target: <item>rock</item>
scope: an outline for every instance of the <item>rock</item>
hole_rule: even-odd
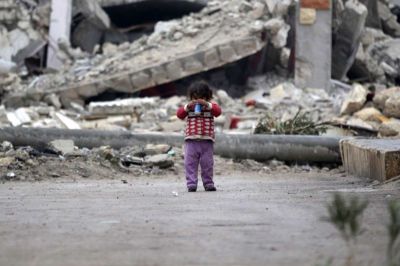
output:
[[[400,120],[393,118],[388,121],[382,123],[379,128],[379,135],[382,137],[387,137],[400,136]]]
[[[0,158],[0,167],[7,167],[12,164],[15,160],[15,158],[13,157],[2,157],[4,158]]]
[[[165,154],[169,152],[168,151],[172,149],[172,146],[171,146],[167,144],[156,144],[158,145],[152,144],[147,144],[144,150],[144,152],[147,156],[148,155]]]
[[[0,146],[0,152],[6,152],[10,150],[14,150],[12,149],[14,148],[12,143],[7,141],[3,141]]]
[[[391,39],[383,41],[378,42],[373,44],[367,49],[367,53],[369,54],[371,58],[377,62],[383,62],[386,64],[383,70],[389,77],[393,79],[395,84],[395,79],[400,78],[400,38],[395,39]]]
[[[158,167],[162,169],[172,167],[174,164],[174,162],[172,158],[167,154],[156,154],[158,155],[149,156],[145,158],[145,164],[148,166],[154,167],[154,166]]]
[[[379,14],[382,24],[383,31],[388,34],[394,37],[400,37],[400,25],[397,21],[397,17],[393,14],[387,4],[386,4],[381,1],[377,1],[378,3],[378,8]]]
[[[381,110],[384,110],[385,108],[386,101],[388,100],[391,95],[395,95],[400,94],[400,87],[394,87],[384,90],[381,91],[374,96],[373,100],[374,104]]]
[[[346,125],[357,128],[361,129],[365,129],[371,131],[375,131],[376,129],[370,124],[366,122],[361,119],[352,117],[346,123]]]
[[[75,145],[73,140],[67,139],[57,139],[59,140],[54,140],[50,142],[49,141],[48,148],[58,154],[64,155],[75,152],[74,151],[74,149]]]
[[[340,112],[342,115],[347,114],[351,114],[361,109],[364,105],[367,99],[368,92],[369,91],[362,86],[363,85],[357,84],[355,85],[354,85],[352,90],[347,97],[342,105]]]
[[[400,93],[397,93],[390,96],[385,103],[384,113],[385,115],[397,118],[400,118]]]
[[[360,119],[364,121],[367,121],[382,122],[382,113],[377,109],[373,107],[368,107],[370,108],[365,108],[355,113],[354,114],[353,116]]]

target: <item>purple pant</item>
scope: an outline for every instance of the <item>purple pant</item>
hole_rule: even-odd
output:
[[[210,140],[199,140],[201,141],[193,140],[185,140],[185,150],[184,154],[186,178],[187,180],[187,187],[197,187],[198,179],[198,169],[199,163],[201,168],[201,175],[204,187],[214,186],[213,177],[213,167],[214,163],[213,156],[213,142]]]

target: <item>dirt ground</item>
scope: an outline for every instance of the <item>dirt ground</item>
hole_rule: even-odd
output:
[[[50,168],[48,173],[59,171],[56,175],[38,182],[14,181],[0,183],[0,265],[61,265],[239,265],[321,265],[332,257],[334,265],[342,265],[348,251],[336,228],[320,219],[327,214],[326,206],[335,191],[368,199],[370,203],[363,217],[364,232],[359,239],[356,256],[361,265],[383,265],[387,240],[386,225],[388,218],[386,203],[389,199],[400,198],[399,184],[375,185],[371,181],[346,176],[340,169],[326,170],[309,169],[305,172],[289,169],[271,172],[263,167],[257,170],[242,163],[240,167],[217,166],[215,179],[218,192],[205,192],[201,189],[195,193],[186,192],[182,171],[172,171],[135,176],[131,173],[120,173],[113,170],[101,171],[94,166],[86,165],[86,174],[62,170],[62,166]],[[69,175],[59,177],[61,172]],[[76,169],[85,169],[82,164]],[[102,176],[95,176],[100,171]]]

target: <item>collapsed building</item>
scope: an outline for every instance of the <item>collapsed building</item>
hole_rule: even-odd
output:
[[[23,125],[52,127],[83,128],[91,127],[108,128],[169,128],[176,131],[181,125],[160,127],[132,125],[143,121],[150,115],[158,121],[171,119],[173,110],[184,98],[128,100],[113,101],[117,99],[144,96],[159,96],[164,97],[184,94],[186,86],[194,79],[203,78],[221,90],[215,98],[234,112],[227,111],[231,120],[238,116],[241,121],[239,127],[252,129],[264,111],[271,111],[285,119],[296,114],[299,108],[311,112],[315,121],[329,121],[342,110],[342,118],[332,120],[337,125],[366,129],[370,132],[378,132],[382,123],[390,121],[397,126],[399,115],[395,112],[385,110],[384,104],[374,106],[384,118],[361,121],[351,115],[365,107],[372,107],[372,96],[399,84],[399,25],[396,11],[399,6],[396,1],[310,1],[273,0],[241,1],[204,1],[199,0],[165,1],[149,0],[65,1],[57,8],[58,0],[26,1],[3,1],[0,8],[0,17],[2,21],[1,70],[4,74],[0,86],[2,98],[2,124],[17,126]],[[357,96],[345,95],[353,89],[344,83],[361,82],[365,88],[357,108],[349,111],[340,106],[346,96],[351,103]],[[386,98],[396,109],[398,105],[394,94]],[[156,114],[160,103],[165,112]],[[153,106],[145,112],[142,106]],[[103,125],[107,121],[114,126]],[[231,97],[242,99],[234,101]],[[103,103],[97,101],[112,101]]]

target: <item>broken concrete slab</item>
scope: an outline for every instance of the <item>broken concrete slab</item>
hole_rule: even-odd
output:
[[[93,57],[72,62],[72,67],[55,75],[45,75],[41,77],[41,84],[34,84],[30,87],[26,86],[20,92],[8,96],[5,102],[14,103],[21,98],[32,98],[32,94],[39,99],[48,93],[56,93],[61,95],[62,103],[67,105],[70,100],[81,102],[108,89],[116,90],[131,93],[157,85],[162,84],[225,65],[258,52],[270,41],[274,40],[275,45],[281,46],[286,44],[286,38],[289,27],[283,22],[272,40],[266,40],[264,30],[269,30],[263,25],[277,15],[269,14],[263,3],[250,2],[251,9],[256,13],[241,11],[237,9],[240,1],[235,1],[227,5],[218,2],[211,4],[203,9],[198,13],[192,14],[181,19],[168,22],[168,26],[161,30],[156,28],[154,33],[148,37],[143,37],[132,43],[126,43],[118,46],[118,51],[111,54],[97,55]],[[284,11],[291,1],[283,1],[286,3],[276,3],[280,10]],[[184,35],[178,40],[171,38],[178,32]],[[261,25],[260,31],[255,31],[251,25]],[[259,17],[261,10],[264,14]]]
[[[148,156],[145,157],[144,161],[145,165],[154,167],[155,166],[156,166],[162,169],[167,168],[168,168],[174,165],[174,161],[169,154],[157,154],[156,155]]]
[[[66,155],[74,152],[74,146],[75,148],[74,142],[73,140],[67,139],[56,139],[58,140],[54,140],[48,143],[48,148],[58,154],[62,155]]]
[[[145,97],[147,98],[134,98],[119,100],[103,102],[91,102],[88,107],[88,111],[92,114],[97,115],[112,115],[129,114],[133,114],[139,109],[143,109],[150,108],[156,106],[157,102],[157,98],[151,98]]]
[[[343,164],[346,171],[350,174],[377,180],[382,182],[400,175],[400,140],[367,139],[345,139],[340,141],[340,148]]]
[[[65,128],[70,129],[81,129],[80,125],[70,118],[60,112],[55,112],[53,115]]]
[[[355,84],[353,87],[352,91],[350,92],[345,100],[342,105],[340,112],[342,115],[345,114],[351,114],[361,109],[364,105],[367,99],[368,91],[368,90],[363,87],[363,86],[359,84]]]

